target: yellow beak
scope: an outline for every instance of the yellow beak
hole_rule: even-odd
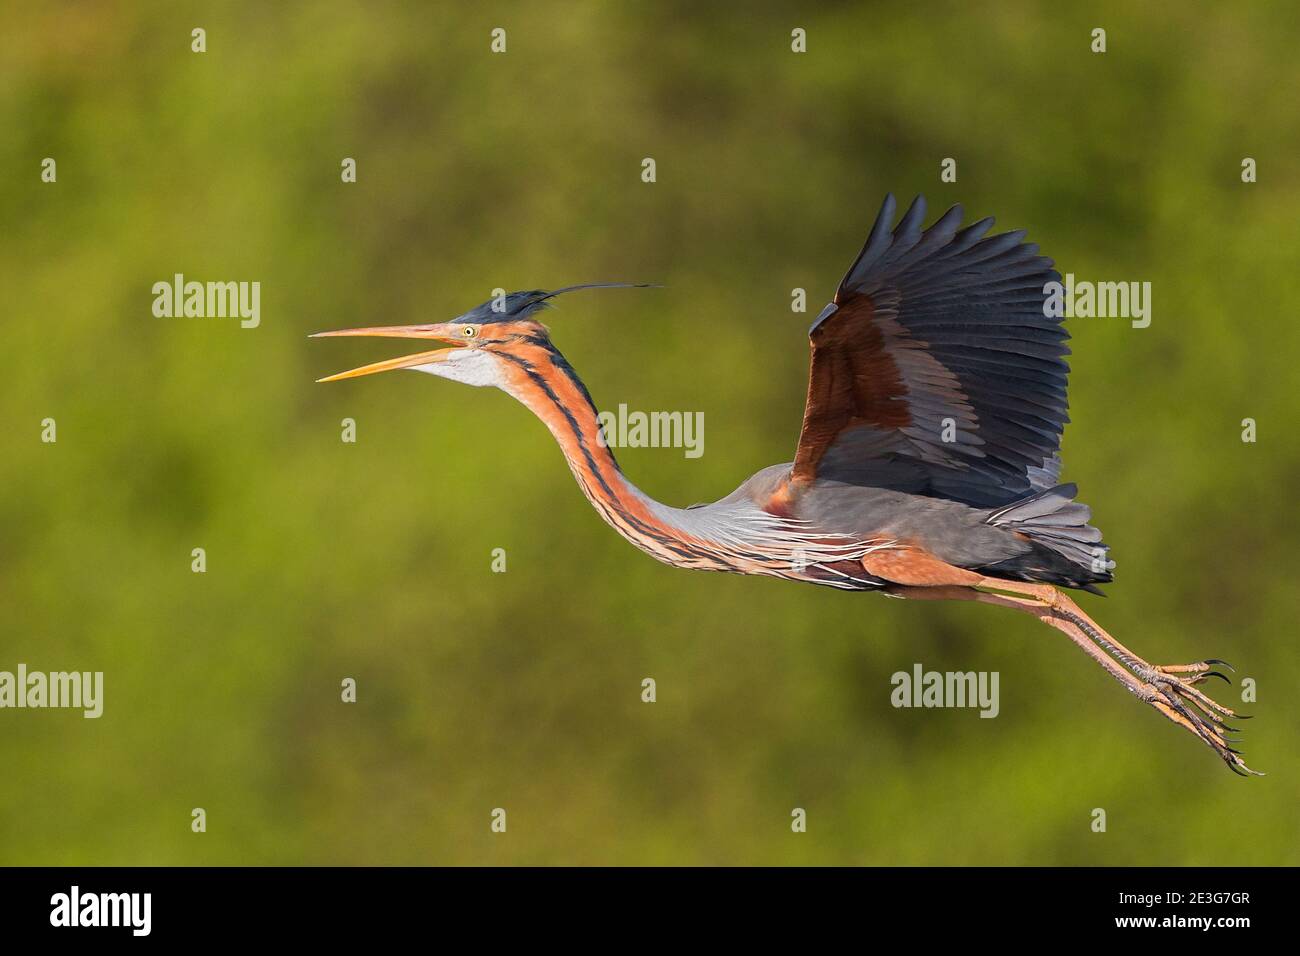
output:
[[[456,333],[458,326],[450,324],[425,325],[360,328],[316,333],[309,337],[384,337],[430,339],[446,342],[461,342]],[[445,361],[458,348],[442,348],[369,364],[316,380],[321,383],[362,376],[390,370],[430,364]]]

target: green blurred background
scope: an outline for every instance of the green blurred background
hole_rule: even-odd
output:
[[[583,864],[1275,864],[1300,862],[1294,495],[1300,467],[1297,421],[1300,26],[1293,5],[827,4],[392,4],[5,4],[0,44],[2,449],[0,472],[0,668],[104,670],[106,712],[0,711],[0,862],[12,864],[566,863]],[[602,408],[703,410],[706,454],[631,448],[618,456],[633,482],[673,505],[713,499],[794,450],[806,383],[806,323],[830,296],[889,190],[1017,227],[1079,278],[1153,282],[1153,324],[1075,319],[1071,417],[1063,456],[1119,562],[1109,599],[1081,598],[1103,625],[1153,662],[1224,656],[1260,686],[1244,749],[1265,779],[1237,779],[1202,745],[1137,702],[1056,632],[998,608],[903,603],[764,579],[679,572],[636,552],[585,503],[546,430],[506,395],[406,373],[323,386],[314,378],[401,351],[381,342],[309,342],[311,330],[447,319],[505,289],[616,279],[665,282],[666,289],[568,297],[547,321]],[[920,661],[931,670],[999,670],[1002,715],[892,709],[889,676]],[[262,323],[153,317],[151,285],[174,275],[262,282]],[[809,290],[809,314],[790,314],[792,288]],[[492,27],[507,29],[507,54],[488,52]],[[39,182],[43,157],[57,158],[58,184]],[[939,182],[942,158],[958,159],[958,183]],[[492,808],[508,809],[508,833],[489,832]],[[808,833],[790,832],[791,808],[807,808]],[[340,182],[342,157],[357,158],[358,183]],[[792,28],[807,29],[808,53],[790,52]],[[207,809],[208,832],[190,832],[192,807]],[[658,702],[639,701],[644,676],[658,680]],[[1240,181],[1244,156],[1258,160],[1258,183]],[[39,441],[43,418],[57,419],[57,444]],[[508,573],[491,573],[491,549],[507,550]],[[192,28],[207,29],[207,53],[190,52]],[[192,548],[207,549],[208,572],[191,573]],[[1096,26],[1108,30],[1108,53],[1089,51]],[[360,700],[340,703],[340,680],[351,676]],[[1108,833],[1090,831],[1094,807],[1108,811]],[[1240,441],[1245,417],[1258,420],[1258,443]],[[342,418],[357,420],[357,443],[340,441]],[[640,181],[645,156],[657,159],[658,182]]]

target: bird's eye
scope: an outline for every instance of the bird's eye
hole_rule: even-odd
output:
[[[473,326],[465,326],[463,329],[463,335],[468,338],[474,337],[477,333],[477,329]]]

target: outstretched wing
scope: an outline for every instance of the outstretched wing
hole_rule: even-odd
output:
[[[961,230],[962,207],[954,206],[923,233],[924,201],[918,196],[891,233],[896,201],[889,195],[861,253],[847,273],[834,299],[810,327],[811,365],[807,404],[792,477],[795,482],[825,479],[957,500],[980,507],[1002,505],[1055,484],[1059,471],[1058,447],[1067,414],[1067,336],[1058,318],[1045,314],[1046,284],[1061,277],[1020,231],[984,238],[994,219],[987,218]]]

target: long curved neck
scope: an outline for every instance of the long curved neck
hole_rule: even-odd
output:
[[[560,447],[581,489],[600,515],[626,539],[659,560],[676,566],[708,570],[766,574],[853,589],[867,585],[850,572],[827,570],[826,563],[844,563],[852,571],[853,563],[872,548],[837,535],[824,535],[763,511],[743,494],[744,487],[711,507],[683,510],[664,505],[644,494],[624,477],[614,457],[602,439],[596,410],[586,389],[564,357],[547,342],[497,354],[505,361],[502,387],[533,411],[548,427]]]
[[[683,549],[691,546],[690,536],[682,529],[677,519],[683,511],[655,501],[628,481],[602,437],[596,409],[587,390],[565,358],[550,344],[532,346],[506,354],[497,353],[506,363],[505,390],[527,406],[550,429],[582,491],[605,521],[633,544],[662,560],[680,564]]]

